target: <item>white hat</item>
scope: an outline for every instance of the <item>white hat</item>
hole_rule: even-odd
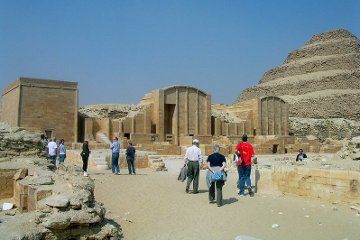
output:
[[[197,139],[195,139],[191,142],[194,144],[199,144],[199,140]]]

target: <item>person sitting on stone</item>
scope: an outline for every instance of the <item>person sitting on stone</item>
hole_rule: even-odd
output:
[[[303,149],[299,149],[299,153],[296,158],[296,161],[301,161],[305,158],[307,158],[307,156],[303,151]]]

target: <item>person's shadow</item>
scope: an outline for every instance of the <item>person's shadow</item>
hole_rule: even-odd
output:
[[[238,201],[238,199],[236,198],[230,197],[232,198],[227,199],[223,199],[222,203],[223,201],[223,205],[226,205],[234,203]]]
[[[259,167],[256,167],[255,172],[255,189],[254,190],[256,194],[258,190],[258,182],[260,179],[260,172],[258,168]]]

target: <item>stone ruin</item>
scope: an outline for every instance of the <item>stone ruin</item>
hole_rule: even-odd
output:
[[[52,166],[46,158],[41,157],[39,145],[39,136],[28,132],[20,128],[11,128],[5,124],[0,124],[0,148],[1,152],[0,165],[0,203],[9,202],[14,204],[16,208],[6,211],[0,211],[0,230],[3,239],[103,239],[122,239],[121,226],[105,217],[106,210],[101,203],[96,202],[94,194],[94,180],[82,177],[82,170],[74,165],[61,165],[55,173],[50,170]]]

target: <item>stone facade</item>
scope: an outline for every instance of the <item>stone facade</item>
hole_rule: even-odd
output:
[[[2,121],[9,123],[12,126],[23,127],[29,130],[45,133],[49,139],[51,137],[62,138],[69,142],[77,142],[78,116],[78,97],[77,82],[56,81],[21,77],[6,87],[3,92],[2,97]]]

